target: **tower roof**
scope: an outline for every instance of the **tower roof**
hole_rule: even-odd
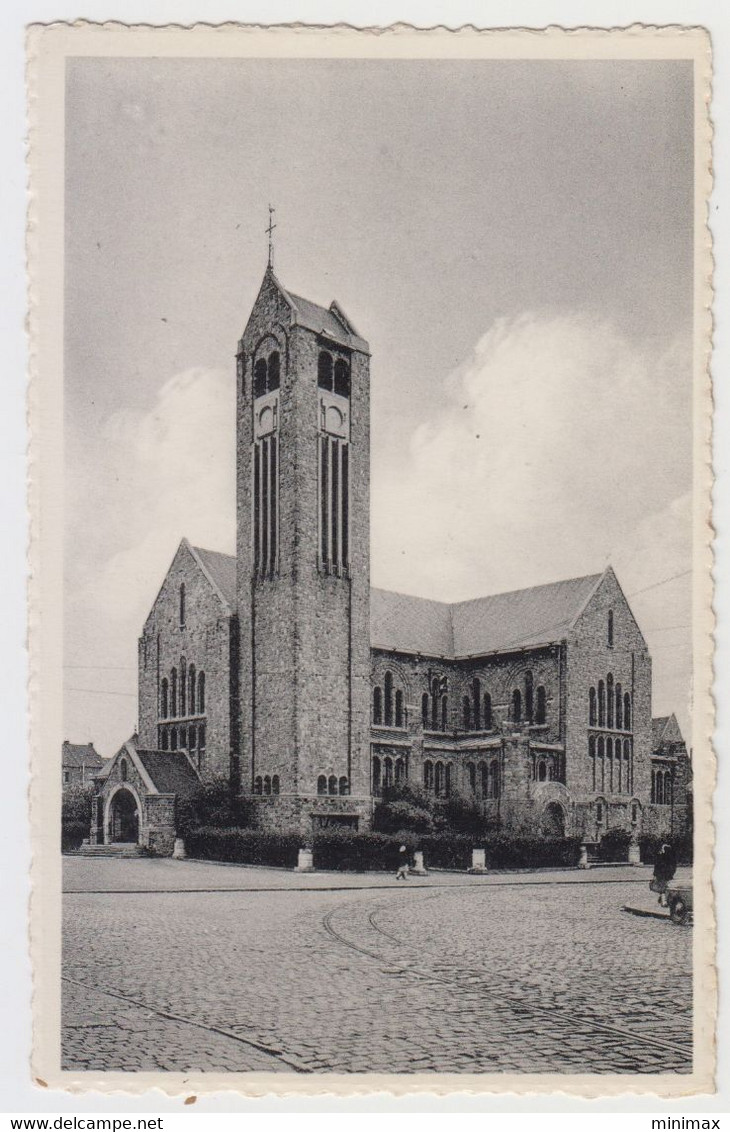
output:
[[[369,353],[369,343],[360,336],[353,324],[337,301],[332,301],[328,308],[286,290],[276,276],[271,268],[267,268],[264,283],[269,280],[274,284],[290,308],[292,316],[292,324],[301,326],[330,340],[334,343],[359,352]]]

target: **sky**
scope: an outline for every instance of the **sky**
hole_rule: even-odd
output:
[[[77,59],[67,61],[64,403],[65,467],[65,735],[109,755],[129,736],[136,722],[136,640],[180,539],[231,553],[235,545],[235,349],[265,271],[268,204],[276,205],[275,270],[285,287],[326,305],[335,297],[372,348],[371,579],[374,585],[444,600],[459,600],[614,567],[650,646],[654,665],[654,714],[676,713],[689,739],[691,676],[690,642],[693,119],[691,63],[672,61],[628,62]]]

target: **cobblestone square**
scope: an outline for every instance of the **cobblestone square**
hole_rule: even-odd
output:
[[[689,1073],[692,1067],[691,928],[672,925],[648,891],[649,871],[644,868],[477,876],[437,873],[398,886],[392,876],[332,874],[295,875],[289,872],[166,860],[96,861],[65,859],[62,1068],[120,1071],[444,1072]]]

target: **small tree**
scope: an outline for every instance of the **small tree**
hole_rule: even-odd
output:
[[[436,830],[440,832],[450,832],[454,834],[468,835],[478,840],[483,839],[487,832],[487,820],[481,807],[476,800],[458,793],[454,793],[449,797],[436,803],[434,818]]]
[[[381,801],[375,806],[373,820],[373,831],[384,833],[408,832],[423,834],[433,831],[432,803],[427,794],[406,784],[385,788]]]
[[[91,822],[93,800],[95,793],[94,786],[75,786],[70,788],[63,794],[62,803],[62,823],[85,823],[88,829]]]
[[[191,796],[179,801],[177,809],[177,831],[180,836],[185,837],[194,830],[203,827],[222,829],[227,828],[247,828],[251,825],[249,805],[236,794],[228,779],[220,777],[200,784]]]

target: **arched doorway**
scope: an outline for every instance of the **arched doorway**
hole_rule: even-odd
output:
[[[110,842],[138,843],[139,837],[139,816],[136,799],[129,789],[120,789],[113,796],[110,807]]]
[[[556,802],[550,802],[545,808],[542,814],[541,823],[542,836],[556,838],[565,838],[565,814],[561,805]]]

